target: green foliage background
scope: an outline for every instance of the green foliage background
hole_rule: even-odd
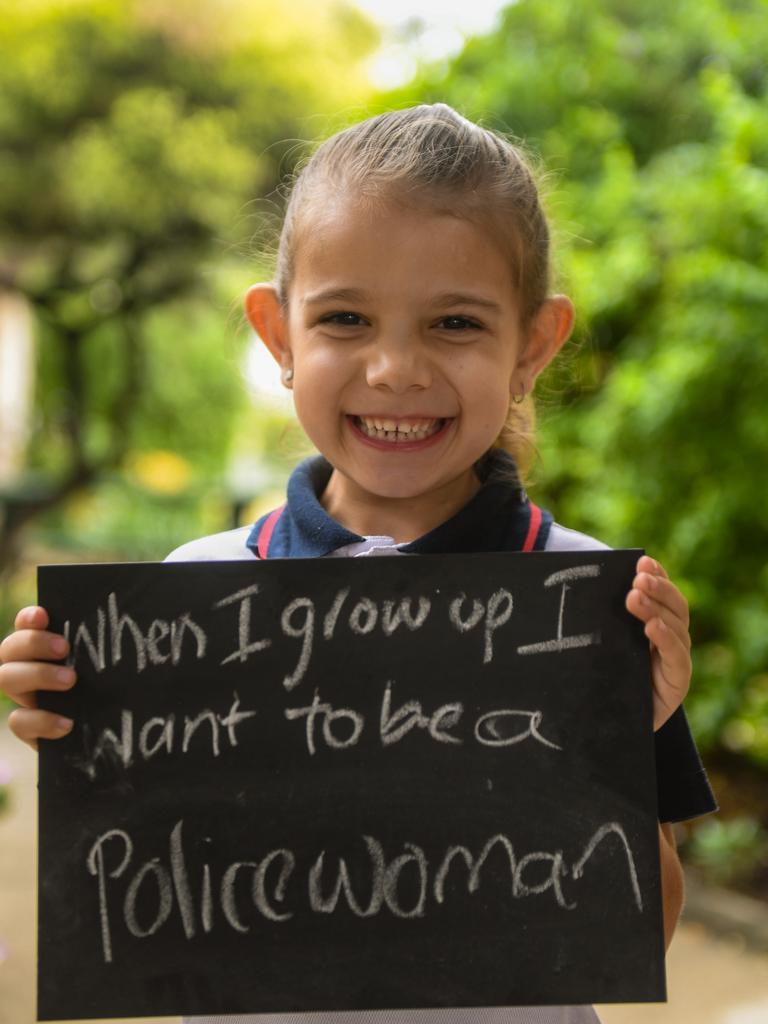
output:
[[[298,0],[284,7],[261,0],[200,0],[192,9],[173,0],[32,0],[24,4],[0,0],[0,288],[28,299],[38,320],[35,408],[25,468],[0,493],[0,578],[6,622],[20,590],[10,575],[24,538],[84,553],[90,545],[100,557],[161,557],[182,540],[228,525],[226,470],[238,444],[246,446],[246,421],[260,433],[272,430],[277,413],[249,414],[241,364],[248,337],[242,326],[239,297],[248,283],[270,273],[261,265],[279,219],[278,183],[291,172],[306,140],[331,131],[338,112],[371,92],[362,64],[378,38],[374,27],[351,6]],[[176,485],[140,470],[163,452],[176,455]],[[267,451],[279,476],[285,460]]]
[[[14,495],[4,495],[6,513],[38,488],[49,495],[83,463],[93,468],[92,477],[41,512],[23,534],[27,542],[118,557],[159,557],[180,540],[229,525],[222,476],[233,451],[255,446],[279,476],[286,464],[273,451],[283,423],[278,412],[249,413],[239,374],[245,338],[232,302],[258,271],[250,256],[279,212],[278,182],[303,151],[300,143],[375,110],[422,101],[448,101],[470,117],[523,138],[548,169],[548,201],[556,231],[561,286],[574,296],[580,321],[569,355],[541,382],[541,459],[532,487],[562,522],[620,546],[643,546],[662,561],[691,600],[696,680],[687,708],[704,749],[734,751],[759,766],[768,766],[768,518],[766,514],[768,246],[768,8],[763,0],[520,0],[505,10],[496,32],[468,41],[458,57],[422,70],[406,88],[372,98],[361,64],[376,42],[375,31],[349,4],[200,3],[194,19],[179,17],[179,5],[105,0],[20,4],[0,0],[0,281],[30,299],[40,320],[37,409],[27,467]],[[139,456],[170,449],[189,467],[189,478],[172,493],[154,492],[133,469]],[[23,571],[5,584],[5,620],[19,599],[32,600],[31,576]]]
[[[537,492],[562,521],[619,546],[643,546],[662,561],[691,600],[696,679],[688,706],[698,738],[705,747],[725,746],[768,766],[768,486],[765,473],[768,450],[768,95],[768,7],[763,0],[647,0],[643,4],[597,0],[522,0],[506,10],[496,33],[469,41],[461,54],[446,65],[430,68],[386,102],[446,101],[471,118],[523,138],[550,171],[549,203],[558,235],[562,287],[574,296],[580,320],[569,360],[544,382]]]

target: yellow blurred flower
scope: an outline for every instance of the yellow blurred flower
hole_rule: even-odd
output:
[[[128,472],[132,481],[147,490],[157,494],[172,496],[183,492],[189,485],[192,475],[192,467],[188,461],[176,453],[166,450],[157,449],[152,451],[135,454],[129,461]]]

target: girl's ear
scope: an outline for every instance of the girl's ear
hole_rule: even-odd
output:
[[[511,384],[512,393],[520,390],[528,394],[532,389],[536,378],[557,354],[571,333],[574,320],[574,308],[570,299],[565,295],[557,294],[545,300],[534,316],[517,363]]]
[[[274,358],[284,371],[292,367],[292,356],[288,339],[282,305],[275,286],[268,283],[262,283],[250,286],[245,297],[245,311],[249,322]]]

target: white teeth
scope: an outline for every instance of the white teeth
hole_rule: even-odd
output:
[[[422,440],[437,432],[442,421],[436,418],[418,426],[410,423],[399,423],[395,420],[361,417],[355,417],[358,426],[367,436],[392,442],[415,441]]]

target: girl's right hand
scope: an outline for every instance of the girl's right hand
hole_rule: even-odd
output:
[[[0,644],[0,689],[21,706],[10,714],[8,721],[12,732],[20,739],[37,749],[37,739],[58,739],[69,733],[73,725],[71,719],[37,708],[37,690],[67,691],[76,682],[76,673],[72,667],[48,663],[63,659],[69,651],[69,644],[64,637],[47,631],[49,619],[43,607],[33,606],[21,610],[15,618],[15,631]]]

